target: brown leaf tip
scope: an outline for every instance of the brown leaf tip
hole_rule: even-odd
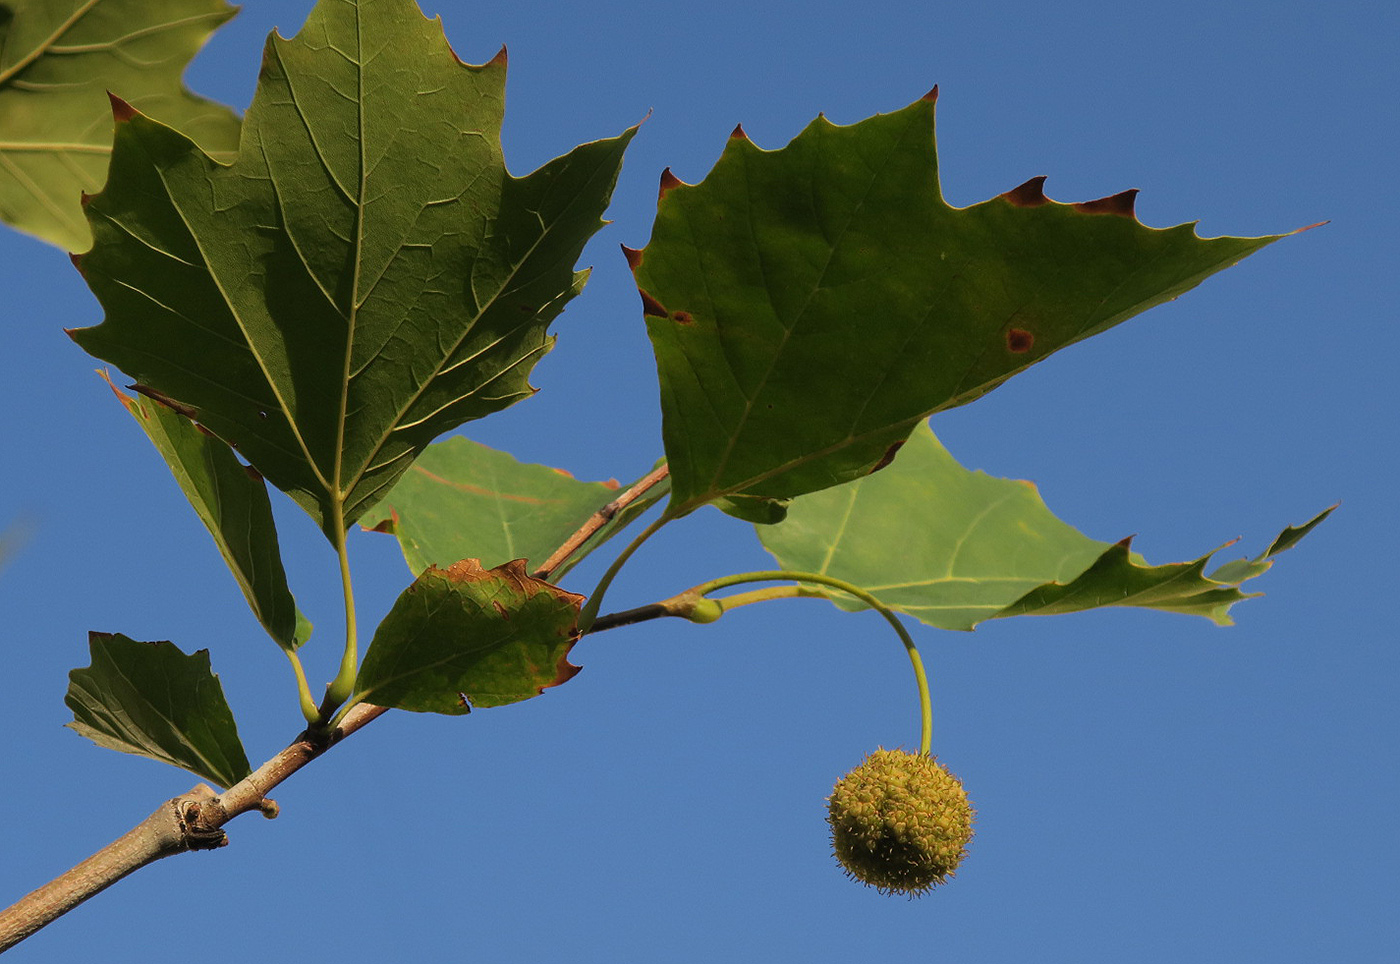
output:
[[[1111,214],[1130,218],[1135,216],[1135,199],[1138,193],[1138,189],[1131,189],[1113,195],[1090,201],[1076,203],[1072,205],[1075,209],[1084,213],[1097,214]]]
[[[1017,328],[1010,328],[1006,334],[1006,343],[1009,351],[1016,354],[1022,354],[1028,352],[1034,344],[1034,335],[1028,330]]]
[[[662,200],[669,191],[679,186],[683,186],[684,182],[674,175],[668,166],[661,174],[658,195],[658,202]]]
[[[871,470],[871,474],[877,472],[891,464],[899,451],[904,445],[904,440],[893,444],[889,447],[881,458]]]
[[[108,95],[114,120],[119,123],[128,121],[139,113],[136,109],[124,100],[109,91]]]
[[[620,245],[622,251],[626,259],[630,269],[635,273],[642,262],[643,253],[641,249],[631,248],[625,245]]]
[[[664,318],[669,317],[669,313],[664,306],[645,290],[638,289],[642,300],[644,315]]]
[[[750,139],[744,130],[741,123],[736,125],[736,126],[730,135],[730,140],[739,140],[748,141]]]
[[[932,103],[936,103],[939,93],[939,89],[938,85],[934,85],[927,93],[920,98],[922,101],[926,101]]]
[[[1000,195],[1000,197],[1015,206],[1022,207],[1034,207],[1043,205],[1050,202],[1042,189],[1046,180],[1045,175],[1032,178],[1015,188]]]
[[[489,62],[483,66],[490,67],[498,67],[503,68],[508,65],[508,56],[507,47],[503,44],[502,46]]]

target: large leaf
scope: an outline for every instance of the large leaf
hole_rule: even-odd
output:
[[[941,197],[934,144],[934,104],[931,96],[899,111],[840,128],[819,117],[782,150],[762,151],[737,130],[710,175],[693,187],[665,174],[652,238],[643,251],[629,251],[660,373],[665,447],[673,477],[672,515],[682,514],[718,497],[739,493],[784,499],[861,477],[883,463],[916,425],[933,412],[970,402],[1051,353],[1174,297],[1277,238],[1198,238],[1190,224],[1154,231],[1134,219],[1131,192],[1083,204],[1058,204],[1044,197],[1041,178],[965,210],[948,206]]]
[[[445,569],[429,568],[404,592],[378,628],[360,670],[354,699],[395,708],[460,716],[473,708],[498,706],[530,698],[569,679],[579,671],[566,658],[577,636],[576,620],[583,598],[529,576],[519,560],[486,571],[473,559],[465,559]]]
[[[91,667],[71,671],[66,701],[75,718],[69,726],[100,746],[161,761],[185,769],[226,788],[252,772],[218,678],[212,673],[207,649],[186,655],[170,642],[138,642],[118,634],[90,633]]]
[[[165,460],[186,498],[209,531],[257,619],[279,645],[290,652],[308,638],[312,626],[298,610],[287,583],[268,494],[262,478],[241,464],[227,445],[204,432],[184,416],[155,400],[129,396],[112,386],[114,394],[142,428]]]
[[[552,344],[546,326],[582,286],[586,273],[572,271],[584,243],[599,227],[631,132],[583,146],[520,179],[506,173],[500,147],[505,71],[504,54],[481,68],[459,62],[436,23],[425,20],[409,0],[322,0],[293,40],[269,37],[259,89],[245,120],[241,152],[231,167],[215,163],[180,133],[122,108],[108,185],[87,207],[97,242],[79,265],[107,312],[103,324],[73,333],[81,346],[179,403],[306,509],[332,540],[373,505],[434,437],[463,422],[489,414],[532,394],[527,373]]]
[[[232,17],[237,10],[222,0],[8,0],[0,5],[0,220],[70,250],[85,250],[92,240],[80,203],[83,192],[95,192],[105,179],[113,134],[109,90],[143,112],[184,132],[214,156],[229,157],[238,147],[239,119],[230,109],[192,94],[180,83],[184,67],[215,29]]]
[[[388,494],[370,527],[396,535],[410,569],[417,575],[432,565],[443,569],[462,559],[475,558],[489,567],[521,558],[537,567],[618,494],[618,483],[582,482],[562,471],[541,465],[521,463],[512,456],[456,435],[431,445]],[[651,493],[614,516],[596,536],[554,572],[555,581],[609,535],[656,501],[659,495]]]
[[[784,568],[821,573],[858,585],[888,606],[944,629],[968,630],[984,620],[1015,615],[1049,615],[1109,606],[1133,606],[1200,615],[1226,626],[1230,605],[1246,597],[1238,584],[1268,570],[1272,557],[1290,547],[1328,515],[1328,510],[1301,527],[1287,529],[1263,555],[1223,565],[1208,575],[1204,574],[1212,553],[1190,562],[1151,567],[1130,551],[1127,539],[1115,545],[1091,539],[1053,516],[1031,483],[995,477],[961,468],[923,423],[914,432],[892,465],[857,482],[795,499],[784,523],[758,528],[760,538]],[[827,595],[846,609],[864,608],[860,602],[836,591],[813,586],[811,591]]]

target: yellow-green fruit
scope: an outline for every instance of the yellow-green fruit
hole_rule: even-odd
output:
[[[972,823],[975,813],[959,780],[931,756],[879,749],[838,782],[828,800],[834,852],[848,875],[889,894],[902,893],[917,896],[946,881],[966,854],[966,847],[973,834]]]

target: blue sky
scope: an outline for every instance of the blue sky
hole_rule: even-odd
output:
[[[1239,535],[1246,553],[1336,501],[1342,509],[1255,585],[1268,594],[1236,608],[1237,626],[1135,610],[1001,622],[965,635],[914,628],[933,678],[936,754],[963,778],[980,814],[971,854],[954,882],[919,901],[886,898],[844,880],[829,854],[823,803],[833,781],[871,749],[914,742],[918,719],[906,661],[881,621],[808,600],[744,609],[709,627],[654,623],[588,638],[573,651],[584,672],[536,701],[453,719],[392,713],[280,788],[281,819],[231,823],[232,846],[148,867],[13,951],[14,961],[174,962],[207,951],[234,958],[618,962],[803,961],[1377,961],[1396,947],[1397,663],[1388,544],[1396,534],[1394,171],[1397,11],[1382,2],[1263,7],[1252,3],[691,3],[436,3],[457,53],[474,63],[510,46],[506,155],[514,173],[650,116],[631,148],[607,227],[584,254],[594,278],[558,322],[559,348],[535,370],[538,397],[466,429],[475,439],[589,478],[636,477],[661,453],[654,370],[636,295],[617,245],[646,242],[661,169],[699,181],[738,121],[760,147],[780,147],[820,111],[842,124],[905,105],[939,83],[938,132],[944,195],[965,206],[1045,174],[1050,197],[1074,202],[1139,187],[1138,216],[1156,228],[1199,219],[1201,234],[1265,235],[1331,221],[1273,246],[1179,299],[1058,356],[933,426],[965,466],[1035,481],[1053,511],[1100,540],[1127,536],[1154,563],[1192,558]],[[7,231],[0,235],[0,404],[6,412],[0,523],[22,522],[30,539],[0,575],[5,698],[0,704],[7,791],[0,798],[0,900],[18,896],[97,849],[194,781],[177,770],[98,749],[64,728],[66,671],[86,664],[88,629],[210,649],[252,757],[269,757],[300,723],[284,659],[265,639],[167,471],[61,328],[95,324],[101,314],[63,253]],[[645,603],[718,575],[768,566],[750,529],[707,510],[664,532],[611,591],[609,609]],[[298,28],[310,2],[251,0],[191,67],[192,88],[242,108],[250,100],[265,32]],[[339,603],[334,557],[300,510],[281,504],[278,515],[294,591],[319,628],[306,654],[314,680],[333,674]],[[363,619],[385,611],[410,577],[390,538],[360,533],[352,542]],[[567,585],[586,592],[598,567],[583,566]]]

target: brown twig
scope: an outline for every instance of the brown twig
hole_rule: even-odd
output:
[[[548,580],[549,576],[620,512],[666,478],[669,471],[668,465],[663,463],[634,484],[616,499],[610,502],[597,511],[540,566],[532,573],[536,578]]]
[[[8,949],[129,874],[164,857],[191,850],[215,849],[228,843],[222,826],[240,814],[257,809],[269,818],[277,816],[277,806],[266,795],[281,782],[341,740],[388,711],[383,707],[361,704],[352,708],[328,739],[312,741],[304,734],[237,784],[220,795],[204,783],[162,804],[155,812],[111,844],[0,913],[0,952]]]

